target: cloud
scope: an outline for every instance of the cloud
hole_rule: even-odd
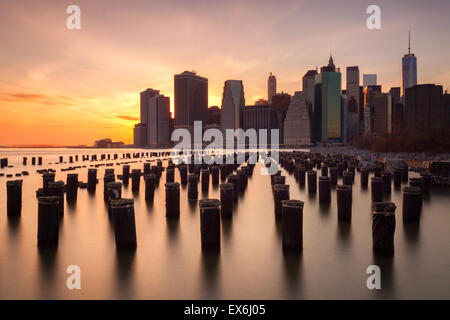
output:
[[[0,101],[9,102],[29,102],[31,101],[43,104],[50,105],[62,104],[65,105],[73,105],[76,103],[76,99],[67,96],[55,95],[40,94],[32,93],[0,93]]]
[[[117,118],[130,121],[139,121],[139,117],[135,117],[126,115],[116,115]]]

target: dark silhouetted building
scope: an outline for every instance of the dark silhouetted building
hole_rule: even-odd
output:
[[[224,135],[226,133],[226,129],[230,129],[234,130],[242,128],[242,114],[245,106],[244,91],[243,82],[240,80],[226,80],[224,84],[222,100],[222,105],[221,124]]]
[[[140,93],[140,114],[141,118],[139,124],[135,125],[133,132],[134,138],[134,145],[139,146],[165,146],[169,144],[170,138],[170,129],[169,125],[170,113],[170,98],[160,94],[158,90],[151,89],[147,89]]]
[[[268,78],[268,103],[271,104],[272,102],[272,98],[276,93],[276,78],[271,72]]]
[[[404,98],[406,88],[410,88],[417,84],[417,57],[411,52],[410,39],[410,34],[409,32],[408,45],[408,53],[403,56],[402,61],[402,94]]]
[[[175,125],[174,129],[183,128],[188,129],[193,137],[193,131],[194,121],[202,121],[202,125],[206,125],[208,121],[208,79],[197,75],[195,72],[184,71],[183,73],[174,76],[174,91],[175,121]]]
[[[272,105],[273,109],[277,111],[278,122],[279,122],[278,126],[280,129],[280,144],[284,144],[284,123],[289,106],[291,102],[291,97],[289,94],[285,93],[281,93],[275,94],[272,98]]]
[[[271,130],[276,129],[280,130],[279,126],[278,115],[277,111],[273,109],[272,105],[254,105],[250,106],[247,106],[244,108],[243,127],[244,132],[249,129],[255,129],[257,133],[259,143],[259,130],[263,129],[267,129],[267,135],[268,139],[267,142],[269,146],[271,143]]]
[[[208,124],[213,124],[220,125],[221,123],[221,116],[222,110],[217,106],[211,106],[208,110]]]
[[[341,122],[341,73],[335,66],[332,58],[330,55],[329,64],[321,68],[320,73],[315,76],[315,87],[314,120],[315,141],[320,141],[324,142],[333,141],[341,141],[342,137]]]
[[[420,130],[435,129],[443,127],[445,123],[446,113],[444,109],[443,94],[443,90],[442,86],[433,84],[422,84],[420,85],[416,85],[410,88],[406,88],[405,93],[405,126],[407,131],[412,131],[417,132]]]

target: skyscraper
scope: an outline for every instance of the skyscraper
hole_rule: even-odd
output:
[[[415,55],[411,53],[410,38],[410,34],[409,32],[408,47],[408,53],[403,56],[402,61],[402,97],[404,97],[406,88],[409,88],[417,84],[417,59]]]
[[[356,101],[357,105],[359,105],[359,89],[360,77],[359,70],[358,66],[350,66],[352,67],[347,67],[346,84],[347,85],[346,89],[346,93],[349,100],[350,100],[353,96]]]
[[[242,128],[242,120],[245,103],[243,83],[241,80],[226,80],[224,84],[222,100],[221,122],[224,133],[226,129],[234,129]]]
[[[150,88],[140,92],[140,122],[135,126],[133,131],[134,137],[134,144],[138,146],[146,146],[151,145],[155,146],[160,145],[168,145],[170,140],[169,138],[170,104],[170,99],[159,93],[159,90],[155,90]]]
[[[272,104],[272,98],[276,93],[276,77],[270,73],[268,80],[268,103],[271,104]]]
[[[314,108],[315,118],[315,140],[324,142],[332,140],[333,141],[337,141],[341,139],[341,73],[335,66],[332,58],[330,55],[329,64],[321,68],[321,72],[315,76],[315,104]]]
[[[386,134],[390,134],[392,131],[392,98],[390,93],[381,93],[381,86],[367,86],[365,90],[365,111],[364,115],[365,119],[365,135],[380,136]]]
[[[183,73],[174,76],[175,120],[174,129],[183,128],[190,130],[192,136],[193,134],[193,129],[194,121],[202,121],[204,126],[208,120],[208,79],[197,75],[195,72],[184,71]]]
[[[310,105],[311,106],[311,110],[314,111],[314,95],[315,77],[316,73],[317,75],[317,70],[310,70],[303,76],[302,81],[303,92],[305,97],[306,103]]]
[[[406,89],[405,94],[405,109],[406,130],[417,132],[421,130],[437,129],[441,127],[445,124],[446,113],[443,98],[443,88],[441,85],[429,84],[421,84]]]
[[[367,86],[372,86],[377,85],[377,75],[375,74],[363,74],[363,90],[365,90]]]
[[[300,92],[295,92],[293,96],[286,114],[286,117],[284,123],[284,144],[289,146],[310,145],[311,141],[310,114],[310,110],[308,104],[306,100],[306,96],[304,92],[298,91]]]

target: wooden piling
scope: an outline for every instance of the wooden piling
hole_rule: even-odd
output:
[[[7,217],[20,217],[22,209],[22,190],[23,180],[11,180],[6,182],[7,196]]]
[[[112,210],[111,201],[121,199],[122,195],[122,183],[118,182],[108,182],[106,188],[107,186],[108,200],[107,198],[108,216],[112,218]]]
[[[133,199],[120,199],[111,201],[112,215],[114,228],[116,248],[118,250],[132,250],[136,249],[137,245],[136,232],[135,220],[134,203]]]
[[[352,186],[346,185],[338,185],[337,187],[336,185],[337,203],[337,210],[338,220],[341,221],[349,221],[351,220],[352,212]]]
[[[395,214],[396,205],[389,202],[372,202],[372,216],[373,220],[372,227],[373,247],[374,251],[382,253],[390,253],[394,251],[394,236],[396,223]]]
[[[132,191],[134,192],[138,192],[140,188],[141,170],[139,169],[134,169],[131,171],[132,187]]]
[[[44,196],[42,197],[38,197],[38,224],[37,241],[38,247],[55,247],[58,245],[59,237],[59,204],[60,198],[57,196]]]
[[[221,213],[222,217],[231,217],[232,215],[233,210],[234,192],[234,185],[230,183],[224,183],[220,184],[220,195],[221,209]]]
[[[290,198],[289,189],[289,185],[283,184],[276,184],[274,187],[274,210],[276,219],[281,219],[282,215],[282,200],[289,200]]]
[[[371,196],[372,202],[382,202],[383,200],[383,189],[384,183],[383,178],[379,177],[372,177],[371,182]]]
[[[311,170],[307,172],[308,186],[308,193],[315,194],[317,190],[317,175],[316,171]]]
[[[303,210],[304,202],[297,200],[282,200],[282,242],[283,250],[288,251],[297,251],[302,250],[303,244]]]
[[[148,174],[144,176],[145,184],[145,200],[151,202],[154,200],[154,193],[156,185],[157,179],[155,174]]]
[[[166,196],[166,204],[165,202],[166,210],[166,217],[171,218],[178,218],[180,214],[180,184],[176,182],[174,183],[167,183],[165,184]]]
[[[67,177],[66,183],[67,187],[66,194],[66,199],[69,201],[76,202],[77,198],[78,184],[78,174],[74,173],[75,174],[68,174]]]
[[[194,174],[189,174],[188,177],[188,200],[197,200],[198,198],[198,183],[197,176]]]
[[[331,201],[331,179],[327,176],[323,176],[319,177],[319,202],[324,203],[330,203]]]
[[[88,170],[88,181],[87,190],[91,192],[93,192],[96,190],[97,178],[97,169],[91,168],[89,169]]]
[[[220,251],[220,213],[219,211],[220,201],[216,199],[204,199],[199,202],[200,210],[200,220],[201,238],[201,242],[202,250]]]
[[[413,222],[419,222],[422,203],[422,197],[421,193],[420,188],[416,187],[403,187],[403,206],[402,213],[404,221]]]
[[[54,181],[48,183],[48,191],[50,196],[55,196],[59,197],[58,205],[58,209],[59,215],[61,218],[64,214],[64,182],[62,181]]]

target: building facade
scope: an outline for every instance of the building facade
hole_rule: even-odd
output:
[[[242,128],[243,124],[243,112],[245,107],[245,103],[243,82],[240,80],[226,80],[224,84],[222,100],[221,119],[222,130],[225,132],[226,129],[234,129]]]
[[[140,93],[140,123],[136,124],[133,130],[133,137],[134,145],[139,146],[164,146],[169,145],[170,141],[170,98],[159,93],[159,90],[155,90],[150,88]]]
[[[404,98],[406,88],[410,88],[417,84],[417,57],[411,52],[410,41],[410,36],[409,34],[408,49],[408,53],[403,56],[402,61],[402,95]]]
[[[364,91],[367,86],[372,86],[377,85],[377,75],[375,74],[363,74],[363,89]]]
[[[311,112],[310,105],[308,105],[306,98],[306,94],[300,91],[294,93],[288,109],[284,123],[284,145],[291,146],[305,146],[311,144]]]
[[[445,124],[446,113],[443,98],[443,90],[442,86],[433,84],[422,84],[420,85],[416,85],[410,88],[406,88],[405,95],[405,126],[407,131],[417,132],[421,130],[437,129],[443,127]]]
[[[268,104],[272,104],[272,98],[276,93],[276,89],[277,87],[276,82],[276,78],[271,72],[268,78]]]
[[[174,129],[184,128],[189,130],[193,136],[194,121],[202,121],[204,126],[208,121],[208,79],[197,75],[195,72],[185,71],[174,76],[174,97],[175,99],[174,104],[175,114]]]
[[[243,125],[243,130],[245,131],[249,129],[255,129],[258,135],[258,143],[260,142],[259,139],[260,130],[265,129],[267,134],[267,141],[268,145],[272,145],[271,136],[271,130],[275,129],[280,130],[279,126],[278,117],[277,111],[273,109],[271,105],[253,105],[251,106],[247,106],[244,108]],[[277,143],[280,144],[279,140]]]
[[[314,114],[315,140],[324,142],[333,141],[340,141],[342,137],[341,136],[341,74],[334,64],[332,57],[330,57],[329,64],[321,68],[321,72],[315,76],[315,93]]]

